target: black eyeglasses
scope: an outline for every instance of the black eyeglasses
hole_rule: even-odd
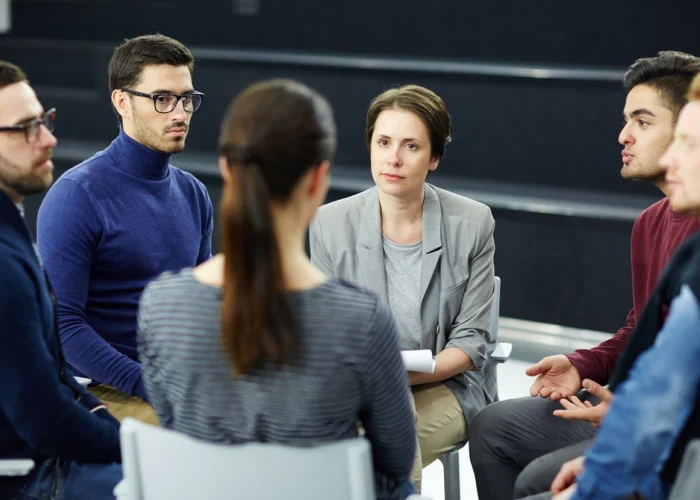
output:
[[[19,125],[0,127],[0,132],[24,132],[26,141],[29,145],[35,143],[39,138],[41,130],[41,125],[44,125],[50,132],[54,131],[55,124],[56,110],[55,108],[51,108],[40,117]]]
[[[157,112],[166,114],[172,112],[176,107],[179,101],[182,100],[184,110],[189,113],[195,112],[200,106],[203,100],[204,94],[196,91],[182,95],[178,95],[167,93],[159,93],[155,94],[145,93],[126,88],[120,90],[132,95],[149,98],[153,100],[155,109]]]

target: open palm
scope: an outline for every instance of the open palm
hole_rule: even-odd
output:
[[[526,374],[530,376],[538,376],[530,388],[530,393],[533,397],[538,396],[555,400],[571,397],[581,389],[581,380],[578,372],[565,355],[556,355],[544,358],[538,363],[530,367],[526,370]]]

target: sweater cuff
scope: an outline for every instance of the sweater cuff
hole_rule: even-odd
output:
[[[148,398],[144,386],[142,377],[140,376],[134,388],[134,393],[133,395],[138,397],[142,399],[147,402],[148,402]]]
[[[591,353],[584,350],[578,350],[573,353],[565,355],[577,371],[579,375],[581,382],[586,379],[592,380],[598,383],[606,384],[607,382],[601,380],[606,377],[601,377],[599,373],[594,370],[595,360],[591,358]]]

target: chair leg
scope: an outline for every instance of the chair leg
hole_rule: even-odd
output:
[[[454,450],[440,455],[440,459],[443,464],[444,472],[444,482],[445,500],[460,500],[460,491],[459,450]]]

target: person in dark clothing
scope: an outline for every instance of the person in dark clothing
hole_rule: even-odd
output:
[[[35,249],[32,237],[23,217],[23,201],[25,196],[44,192],[53,181],[52,150],[57,141],[52,132],[56,110],[45,111],[21,70],[8,62],[0,61],[0,284],[0,315],[3,319],[0,336],[0,459],[31,459],[36,464],[28,476],[0,477],[0,498],[32,499],[39,498],[87,498],[99,500],[113,497],[112,491],[122,476],[119,434],[119,425],[102,404],[78,383],[63,358],[57,330],[55,298]]]

